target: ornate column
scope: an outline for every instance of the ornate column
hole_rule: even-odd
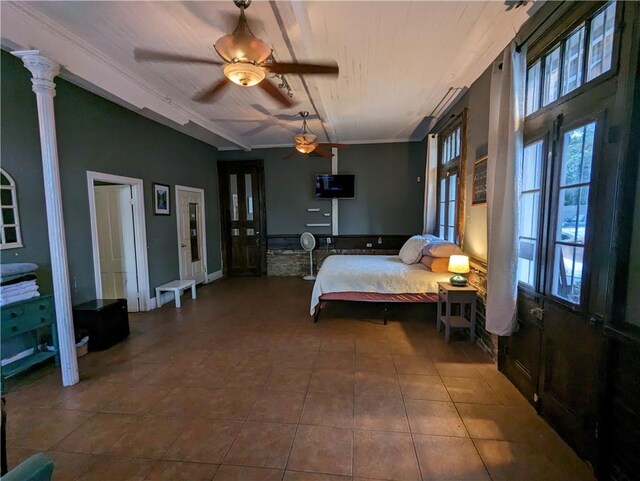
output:
[[[52,274],[53,280],[58,339],[63,386],[75,385],[79,380],[79,375],[76,354],[66,247],[57,146],[53,99],[56,93],[53,79],[59,72],[59,65],[50,59],[41,55],[37,49],[28,51],[14,51],[13,54],[23,60],[24,66],[32,73],[32,89],[36,95],[43,168],[44,185]]]

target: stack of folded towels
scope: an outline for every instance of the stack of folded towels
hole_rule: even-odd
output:
[[[37,283],[37,278],[35,273],[38,268],[37,264],[29,263],[11,263],[0,265],[0,307],[17,302],[26,300],[40,296]]]

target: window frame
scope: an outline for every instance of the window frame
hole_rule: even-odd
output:
[[[548,35],[543,33],[544,42],[536,42],[530,47],[527,57],[527,87],[528,85],[528,71],[537,61],[541,61],[540,76],[540,84],[538,90],[539,108],[533,112],[525,115],[525,120],[534,119],[556,109],[560,105],[592,89],[597,85],[617,76],[620,65],[620,40],[624,22],[623,17],[624,5],[616,0],[598,2],[587,2],[583,5],[579,4],[575,14],[569,22],[556,26],[559,30]],[[587,81],[587,71],[589,52],[589,44],[591,37],[591,30],[590,26],[593,19],[612,2],[616,4],[611,60],[611,67],[605,72]],[[584,26],[585,27],[584,42],[584,53],[582,61],[582,82],[580,86],[563,95],[562,90],[564,63],[564,53],[566,40]],[[558,89],[558,97],[547,105],[543,105],[545,63],[542,59],[558,47],[560,51]]]
[[[19,248],[23,247],[20,222],[16,184],[13,178],[4,169],[0,168],[0,174],[8,180],[9,184],[7,185],[0,185],[0,190],[8,190],[11,192],[12,200],[11,206],[0,206],[4,209],[11,208],[13,211],[14,219],[14,223],[7,226],[9,227],[14,227],[16,231],[16,242],[5,242],[5,232],[4,215],[0,220],[0,250]]]
[[[436,197],[437,201],[436,224],[436,235],[440,233],[441,218],[440,213],[441,181],[447,179],[445,183],[445,203],[447,207],[445,209],[444,234],[443,238],[462,246],[463,242],[463,225],[464,213],[463,208],[465,199],[464,192],[464,179],[462,174],[465,170],[466,160],[466,126],[467,112],[466,107],[460,114],[453,116],[447,124],[437,132],[438,138],[437,171],[437,186]],[[454,239],[448,239],[447,234],[449,215],[449,185],[448,178],[452,175],[457,175],[456,188],[454,229]],[[444,147],[446,140],[460,128],[460,139],[459,154],[443,165]]]

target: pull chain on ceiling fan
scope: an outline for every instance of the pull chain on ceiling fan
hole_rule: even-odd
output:
[[[278,62],[272,61],[272,48],[265,42],[254,35],[251,31],[244,11],[251,4],[251,0],[234,0],[235,5],[241,10],[237,26],[233,32],[218,39],[214,45],[214,49],[223,61],[200,57],[170,53],[138,48],[134,49],[134,56],[137,61],[148,61],[205,64],[222,66],[225,77],[211,85],[192,98],[199,102],[211,102],[229,85],[229,81],[243,87],[251,87],[256,85],[285,108],[293,105],[293,101],[281,92],[273,82],[266,78],[267,74],[299,74],[330,75],[337,76],[339,72],[338,64],[315,64],[291,62]]]

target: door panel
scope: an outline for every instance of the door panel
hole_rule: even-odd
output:
[[[241,276],[248,275],[258,276],[266,273],[266,226],[264,196],[264,169],[261,161],[251,161],[247,162],[219,162],[219,173],[220,191],[223,215],[223,244],[226,255],[226,269],[228,274]]]
[[[544,372],[542,382],[540,412],[571,445],[581,457],[591,460],[595,450],[596,398],[599,366],[601,355],[602,331],[597,320],[577,311],[572,311],[562,304],[548,299],[545,304],[543,340]]]
[[[133,213],[131,185],[99,185],[94,186],[101,276],[103,298],[112,299],[126,298],[129,312],[138,312],[139,306]]]
[[[542,313],[543,302],[539,296],[526,293],[521,290],[518,297],[517,308],[518,324],[519,330],[511,336],[502,339],[502,343],[500,369],[525,396],[528,401],[535,405],[538,388],[540,369],[540,356],[542,341],[542,326],[537,313]]]
[[[204,229],[202,211],[204,203],[204,196],[202,192],[184,190],[179,187],[177,189],[177,202],[179,210],[179,214],[180,270],[180,279],[186,279],[195,280],[197,284],[204,282],[206,278],[206,271],[204,250],[203,233]]]

